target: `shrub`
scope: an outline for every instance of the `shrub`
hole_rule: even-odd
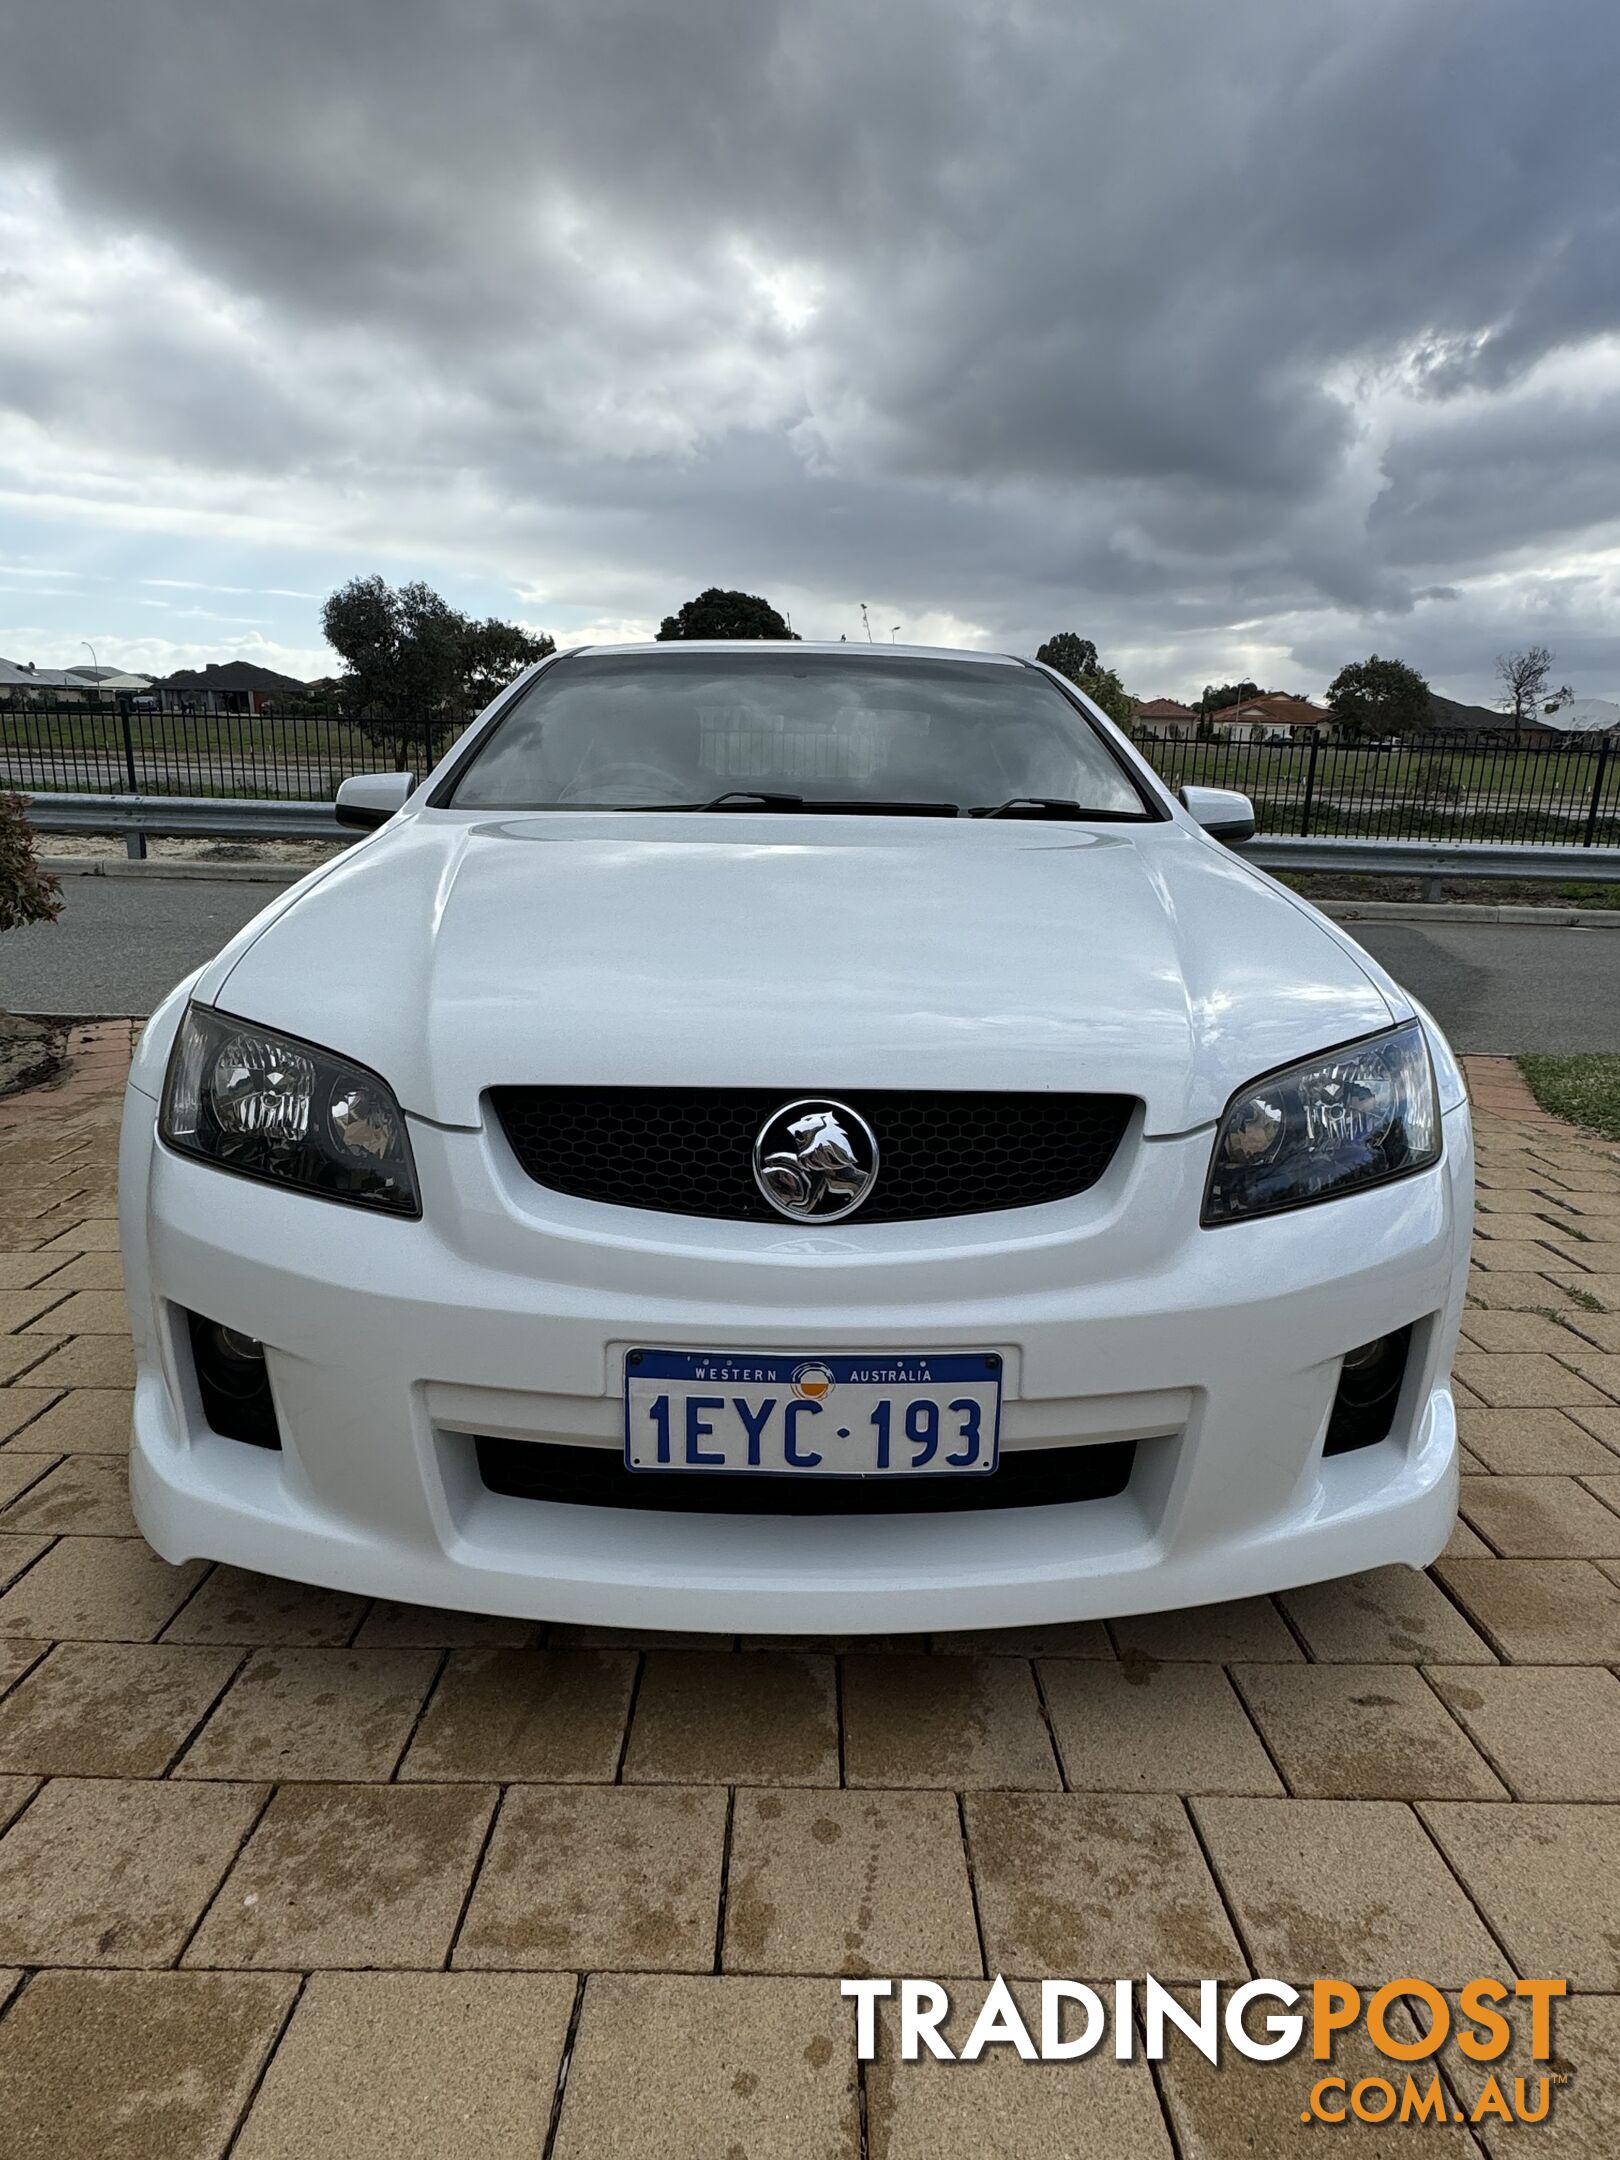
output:
[[[0,792],[0,932],[27,924],[53,920],[60,912],[61,903],[58,882],[41,869],[35,856],[33,831],[25,816],[23,799],[15,794]]]

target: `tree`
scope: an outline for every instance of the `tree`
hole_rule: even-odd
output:
[[[1099,666],[1072,678],[1078,688],[1088,696],[1120,727],[1129,728],[1135,724],[1135,701],[1125,688],[1121,679],[1115,671]]]
[[[665,617],[657,634],[657,642],[705,639],[749,639],[779,641],[798,641],[782,615],[764,598],[738,591],[710,587],[683,605],[677,614]]]
[[[52,921],[61,912],[60,889],[56,879],[41,869],[35,855],[33,830],[26,818],[24,799],[15,793],[0,792],[0,932],[25,925]]]
[[[1205,715],[1237,705],[1263,694],[1256,682],[1246,679],[1234,683],[1228,683],[1218,686],[1206,685],[1200,704],[1200,711]]]
[[[397,771],[432,760],[439,746],[524,667],[556,650],[553,639],[492,618],[479,623],[456,611],[425,583],[416,581],[395,589],[377,575],[353,580],[329,596],[322,611],[325,638],[346,664],[340,692],[365,734],[392,754]]]
[[[1553,659],[1550,649],[1542,644],[1498,655],[1494,670],[1504,689],[1499,700],[1505,711],[1511,712],[1516,730],[1534,719],[1545,695]]]
[[[535,637],[521,627],[495,618],[467,622],[461,643],[469,719],[486,705],[508,683],[525,668],[556,649],[550,636]]]
[[[1098,651],[1094,643],[1070,631],[1055,634],[1038,648],[1035,656],[1038,661],[1053,668],[1072,681],[1078,681],[1082,674],[1095,673],[1099,667]]]
[[[1427,728],[1431,713],[1429,684],[1421,674],[1406,663],[1373,655],[1365,661],[1344,665],[1329,687],[1328,702],[1339,734],[1349,740],[1406,735]]]
[[[1036,659],[1061,673],[1092,699],[1118,726],[1129,727],[1135,722],[1135,704],[1116,672],[1101,665],[1094,643],[1071,632],[1062,632],[1050,638],[1037,649]]]

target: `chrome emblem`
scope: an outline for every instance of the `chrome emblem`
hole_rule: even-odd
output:
[[[753,1173],[762,1195],[779,1214],[796,1221],[831,1222],[851,1215],[866,1201],[875,1180],[880,1158],[876,1139],[866,1120],[846,1105],[827,1099],[806,1099],[787,1104],[770,1117],[754,1140]]]

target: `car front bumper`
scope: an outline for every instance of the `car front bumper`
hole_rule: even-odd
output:
[[[1454,1523],[1457,1467],[1449,1373],[1466,1275],[1473,1170],[1466,1108],[1449,1113],[1441,1165],[1385,1188],[1251,1224],[1197,1228],[1211,1134],[1126,1142],[1104,1180],[1077,1201],[955,1221],[818,1230],[689,1220],[574,1201],[524,1180],[499,1134],[412,1126],[425,1215],[411,1223],[255,1184],[176,1156],[155,1141],[152,1098],[130,1090],[122,1147],[123,1241],[138,1358],[131,1492],[143,1534],[171,1562],[201,1556],[330,1587],[470,1610],[631,1627],[767,1633],[945,1631],[1104,1616],[1233,1598],[1439,1553]],[[937,1515],[728,1516],[557,1503],[495,1494],[480,1479],[475,1434],[621,1449],[621,1361],[631,1345],[816,1352],[995,1349],[1005,1358],[1003,1450],[1124,1440],[1136,1443],[1128,1486],[1111,1498]],[[284,1445],[279,1454],[223,1438],[206,1427],[187,1341],[186,1308],[264,1342]],[[1371,1447],[1325,1459],[1321,1447],[1344,1352],[1411,1323],[1415,1331],[1393,1432]]]

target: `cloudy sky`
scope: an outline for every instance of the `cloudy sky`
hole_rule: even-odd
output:
[[[1138,694],[1188,694],[1237,672],[1308,693],[1369,650],[1408,657],[1454,696],[1491,697],[1494,653],[1535,638],[1579,693],[1620,696],[1620,11],[1611,0],[745,0],[139,0],[11,0],[0,36],[0,655],[61,666],[86,657],[154,669],[242,655],[304,675],[326,672],[319,597],[354,572],[426,577],[460,605],[576,636],[638,634],[707,583],[767,593],[807,636],[860,635],[860,601],[880,636],[1029,648],[1058,627],[1090,634]]]

